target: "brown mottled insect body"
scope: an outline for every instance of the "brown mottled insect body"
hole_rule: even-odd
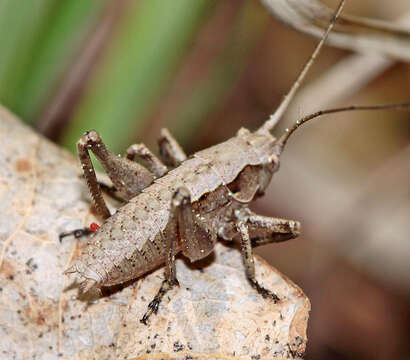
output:
[[[242,128],[237,136],[227,141],[197,153],[144,189],[104,222],[102,226],[90,237],[89,243],[84,252],[75,262],[68,272],[76,271],[89,281],[85,288],[102,285],[109,286],[135,278],[165,263],[166,254],[165,239],[170,221],[171,201],[174,194],[181,188],[187,189],[193,213],[207,233],[198,244],[177,244],[175,253],[181,251],[193,262],[208,255],[213,249],[217,236],[230,240],[236,235],[235,224],[237,217],[234,211],[241,211],[254,197],[262,194],[278,164],[278,158],[273,151],[275,140],[270,134],[254,134]],[[298,226],[295,221],[292,237],[296,236]],[[96,135],[93,131],[84,136],[93,139]]]
[[[85,177],[97,209],[105,221],[90,237],[88,245],[65,273],[78,273],[83,280],[81,285],[84,292],[94,288],[119,284],[138,277],[160,266],[165,263],[165,280],[141,321],[145,323],[151,314],[156,312],[163,295],[178,282],[175,269],[175,255],[181,253],[192,261],[204,258],[212,251],[217,240],[240,240],[246,274],[251,284],[265,297],[278,301],[276,294],[260,285],[256,279],[252,247],[298,237],[300,225],[297,221],[266,217],[255,214],[248,208],[249,203],[263,194],[273,175],[279,168],[279,158],[291,134],[302,124],[320,115],[341,111],[356,110],[371,110],[385,108],[410,108],[410,103],[403,104],[360,107],[348,107],[321,111],[303,118],[277,140],[269,133],[282,115],[320,50],[333,26],[344,4],[342,0],[323,37],[292,87],[274,114],[255,133],[241,128],[236,136],[222,143],[196,153],[188,158],[175,140],[167,130],[163,128],[159,141],[161,160],[149,151],[144,144],[132,145],[128,148],[126,159],[116,156],[107,150],[98,133],[91,131],[84,134],[78,142],[77,146]],[[99,160],[113,183],[115,188],[104,187],[118,193],[125,203],[111,216],[105,202],[91,162],[89,151],[93,152]],[[90,233],[89,229],[82,229],[60,234],[60,238],[72,234],[77,237]],[[136,157],[145,162],[147,168],[133,161]]]
[[[252,246],[295,238],[299,233],[300,224],[295,221],[265,217],[252,213],[247,206],[255,198],[263,194],[279,164],[279,157],[287,137],[277,140],[269,133],[286,108],[324,42],[343,6],[342,0],[334,17],[314,53],[274,115],[257,131],[253,133],[241,128],[236,136],[222,143],[196,153],[188,159],[182,149],[168,131],[163,129],[159,140],[161,160],[155,157],[144,144],[133,145],[128,148],[126,158],[117,157],[108,151],[96,131],[86,132],[77,143],[79,156],[87,183],[96,206],[105,221],[98,230],[91,235],[87,246],[66,273],[78,273],[84,280],[81,285],[83,291],[124,282],[136,278],[165,263],[165,279],[141,321],[145,323],[151,314],[157,312],[161,299],[168,290],[178,283],[175,268],[175,255],[180,251],[192,261],[204,258],[212,251],[218,238],[229,240],[240,239],[246,274],[251,284],[265,297],[270,296],[275,302],[280,299],[273,292],[262,287],[256,280]],[[101,163],[125,203],[112,217],[107,207],[90,158],[89,151],[93,152]],[[79,235],[90,231],[86,230],[60,234],[60,238],[70,234]],[[137,157],[146,163],[148,169],[133,161]],[[175,167],[169,173],[166,165]]]

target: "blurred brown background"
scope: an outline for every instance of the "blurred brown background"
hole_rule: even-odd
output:
[[[113,151],[122,152],[133,142],[144,142],[154,150],[160,127],[168,127],[189,154],[233,136],[240,127],[255,129],[272,113],[318,42],[274,20],[260,2],[253,0],[179,0],[175,2],[124,0],[58,2],[51,0],[29,3],[6,1],[0,15],[0,40],[4,47],[0,62],[0,101],[50,138],[72,149],[84,130],[96,128]],[[312,302],[307,359],[404,359],[410,357],[410,186],[409,113],[392,111],[343,113],[316,120],[305,126],[292,137],[282,158],[281,169],[274,179],[265,197],[256,202],[254,208],[259,213],[298,220],[302,222],[302,234],[298,239],[282,244],[267,246],[256,251],[301,286]],[[337,99],[328,99],[345,85],[344,80],[318,90],[306,89],[309,105],[294,105],[284,122],[290,124],[308,112],[332,105],[393,103],[410,100],[410,67],[405,62],[393,62],[359,90]],[[346,12],[371,18],[394,19],[410,11],[407,0],[348,1]],[[352,55],[347,51],[327,46],[307,78],[309,85],[323,78],[341,60]],[[345,71],[346,81],[357,74]],[[280,134],[286,125],[282,122],[275,133]],[[326,1],[333,9],[338,1]]]

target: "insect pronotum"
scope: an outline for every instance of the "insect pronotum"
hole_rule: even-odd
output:
[[[82,291],[118,284],[137,278],[165,263],[165,279],[141,320],[145,324],[150,315],[157,312],[163,295],[178,282],[175,267],[175,255],[180,252],[191,261],[202,259],[212,252],[217,239],[239,240],[247,277],[258,292],[276,302],[280,300],[276,294],[262,286],[256,279],[252,248],[267,243],[284,241],[299,236],[300,224],[296,221],[262,216],[254,213],[248,208],[249,202],[262,195],[279,167],[279,158],[290,136],[302,124],[318,116],[341,111],[410,108],[410,103],[372,106],[354,106],[325,110],[307,116],[297,122],[277,140],[270,133],[282,116],[317,56],[343,7],[345,1],[341,1],[325,33],[295,82],[274,114],[255,133],[241,128],[235,137],[187,157],[176,141],[166,129],[161,130],[159,142],[161,161],[143,144],[128,147],[126,158],[118,157],[109,152],[96,131],[86,132],[77,143],[79,156],[87,183],[97,209],[104,220],[100,228],[93,223],[91,227],[60,234],[60,240],[65,236],[72,234],[77,237],[91,233],[88,245],[65,273],[77,273],[84,279],[81,285]],[[115,186],[111,187],[99,185],[88,151],[93,151]],[[102,189],[109,191],[115,191],[125,203],[111,215],[102,196]],[[136,156],[147,164],[147,168],[133,161]]]

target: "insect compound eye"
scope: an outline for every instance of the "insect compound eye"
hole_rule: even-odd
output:
[[[271,155],[270,162],[268,164],[269,171],[272,173],[274,173],[278,171],[279,170],[280,164],[279,158],[275,155],[273,155],[272,157]]]

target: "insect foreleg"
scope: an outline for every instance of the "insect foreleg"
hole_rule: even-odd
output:
[[[161,129],[160,137],[158,140],[160,150],[160,154],[164,162],[168,166],[173,167],[177,167],[181,163],[186,160],[187,156],[180,146],[166,128]]]
[[[157,177],[161,177],[166,174],[168,170],[166,166],[145,146],[147,145],[140,143],[142,144],[134,144],[129,147],[126,152],[128,160],[134,160],[136,156],[145,161],[149,168],[155,175]]]

